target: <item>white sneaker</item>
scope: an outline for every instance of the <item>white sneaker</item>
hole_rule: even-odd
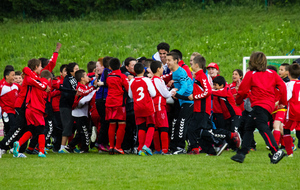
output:
[[[27,158],[27,156],[26,155],[22,153],[18,153],[18,156],[13,155],[14,159],[15,157],[22,158]]]
[[[182,148],[177,147],[177,151],[176,151],[172,154],[176,155],[181,154],[186,154],[186,150]]]
[[[9,154],[13,154],[13,149],[12,147],[9,151]]]
[[[91,142],[95,142],[97,138],[97,129],[94,125],[92,128],[91,141]]]

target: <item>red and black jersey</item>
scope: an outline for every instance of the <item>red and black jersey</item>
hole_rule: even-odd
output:
[[[129,82],[127,76],[121,73],[121,70],[114,70],[109,74],[108,75],[106,81],[106,83],[108,87],[108,91],[106,101],[105,107],[120,107],[125,106],[125,102],[124,91],[128,91],[129,86]]]
[[[204,112],[210,115],[211,115],[211,97],[212,89],[209,83],[206,74],[202,71],[204,70],[201,70],[194,74],[196,75],[195,80],[193,85],[193,89],[194,107],[194,112]]]
[[[287,92],[285,84],[276,72],[268,69],[265,71],[261,71],[259,72],[255,71],[251,71],[247,72],[239,87],[236,99],[236,103],[239,104],[243,103],[243,99],[247,97],[249,91],[251,90],[251,93],[249,97],[251,103],[251,107],[259,106],[265,109],[270,113],[272,113],[274,109],[275,105],[275,93],[277,87],[282,94],[280,98],[280,104],[287,105]]]
[[[164,82],[161,78],[157,76],[153,76],[152,79],[151,79],[156,91],[156,95],[157,96],[153,97],[153,100],[156,112],[157,111],[162,111],[166,109],[166,98],[172,97],[171,92],[168,91]]]
[[[236,115],[241,116],[242,114],[240,108],[237,106],[236,105],[234,98],[229,87],[230,86],[225,86],[225,87],[219,90],[212,90],[213,98],[218,100],[220,104],[224,118],[224,119],[228,119]]]
[[[72,109],[75,109],[77,106],[80,100],[85,96],[92,92],[95,88],[94,86],[87,87],[89,86],[82,84],[79,82],[78,82],[76,90],[78,90],[76,91],[80,93],[80,95],[79,96],[75,96],[74,102],[72,106]]]
[[[61,76],[57,76],[55,80],[52,80],[52,89],[51,93],[52,103],[53,112],[56,112],[60,111],[59,106],[61,94],[61,91],[59,89],[61,85],[62,87],[64,78]]]
[[[2,108],[2,112],[11,113],[15,114],[15,107],[14,107],[16,99],[17,99],[19,91],[20,91],[20,85],[15,83],[9,84],[11,83],[8,83],[4,80],[0,85],[0,107]]]

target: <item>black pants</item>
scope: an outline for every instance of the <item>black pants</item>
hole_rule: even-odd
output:
[[[62,138],[62,129],[63,131],[61,119],[60,112],[54,112],[53,115],[54,115],[53,120],[53,131],[52,135],[53,139],[52,145],[53,143],[53,149],[54,151],[58,151],[60,149]]]
[[[199,138],[200,140],[200,133],[201,129],[207,129],[211,127],[209,126],[208,125],[209,116],[207,113],[203,112],[194,112],[190,121],[190,125],[189,125],[187,130],[189,143],[190,143],[190,147],[191,149],[200,147],[199,146],[198,141]]]
[[[126,124],[125,133],[122,145],[122,149],[125,150],[133,149],[134,147],[138,145],[137,140],[137,136],[138,130],[136,125],[134,111],[130,111],[132,112],[127,112],[126,117]]]
[[[249,119],[245,127],[245,132],[243,137],[242,148],[237,153],[246,155],[251,147],[251,142],[253,141],[254,137],[253,133],[255,129],[256,128],[257,128],[265,141],[268,147],[269,146],[271,151],[273,154],[278,151],[278,147],[273,135],[272,134],[267,122],[271,120],[271,115],[268,111],[263,108],[259,106],[254,106],[252,112],[248,115]]]
[[[249,112],[245,110],[242,112],[241,123],[240,121],[239,132],[242,139],[245,133],[245,129],[246,123],[248,123],[251,118],[252,117],[249,117],[250,112]],[[253,139],[251,143],[251,148],[256,148],[256,141]]]
[[[213,113],[213,121],[215,124],[216,128],[226,129],[224,117],[222,113]]]
[[[4,130],[3,131],[4,133],[4,137],[7,135],[12,125],[13,126],[15,125],[15,121],[16,119],[15,114],[11,113],[6,114],[8,115],[7,118],[8,116],[8,120],[6,123],[3,117],[2,118],[4,126]]]
[[[75,126],[77,131],[74,139],[69,143],[69,147],[73,149],[77,144],[81,143],[81,150],[83,151],[88,150],[89,142],[88,124],[88,118],[86,117],[74,117],[75,122],[76,122]]]
[[[190,120],[193,113],[193,108],[194,104],[185,103],[181,105],[180,111],[177,119],[175,117],[172,123],[170,147],[171,152],[172,151],[176,151],[178,146],[180,148],[185,148],[185,142],[187,134],[187,130],[189,123]]]
[[[105,120],[105,104],[106,100],[100,99],[96,99],[96,106],[98,113],[100,117],[101,128],[100,129],[98,137],[98,142],[96,143],[101,144],[108,145],[108,137],[109,121]]]
[[[241,121],[241,116],[239,116],[235,115],[225,121],[226,125],[226,129],[229,131],[234,132],[238,132],[238,129],[240,125]]]

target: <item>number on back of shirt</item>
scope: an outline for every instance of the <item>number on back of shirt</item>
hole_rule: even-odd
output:
[[[137,92],[139,92],[138,96],[139,94],[140,97],[136,100],[138,101],[142,100],[144,97],[145,96],[143,91],[144,91],[143,87],[139,87],[137,90]]]

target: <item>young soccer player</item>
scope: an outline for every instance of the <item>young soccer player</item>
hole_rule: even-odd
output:
[[[279,68],[279,72],[278,72],[280,77],[282,78],[284,82],[289,82],[290,80],[288,76],[289,70],[289,65],[288,63],[285,63],[281,64]]]
[[[174,53],[178,54],[179,58],[178,65],[184,69],[187,73],[188,76],[193,80],[192,74],[189,68],[184,62],[182,59],[182,54],[179,50],[175,49],[174,49],[170,51],[172,52],[176,52]]]
[[[219,76],[220,70],[219,71],[219,66],[215,63],[211,62],[213,63],[210,63],[207,67],[208,72],[212,79],[212,81],[215,77]]]
[[[113,71],[107,76],[106,83],[108,87],[108,91],[105,105],[106,107],[106,118],[109,122],[109,129],[108,133],[109,141],[110,145],[109,154],[125,154],[121,147],[124,138],[126,123],[126,112],[124,102],[125,102],[124,95],[124,88],[128,93],[129,84],[128,79],[125,75],[121,73],[120,66],[120,61],[116,58],[112,58],[109,63],[110,67]],[[117,137],[115,142],[115,132]],[[116,129],[118,125],[117,134]]]
[[[278,148],[277,144],[268,126],[268,122],[271,117],[271,112],[273,111],[275,104],[275,94],[276,86],[282,93],[279,104],[283,107],[287,104],[286,91],[286,87],[284,83],[277,73],[273,71],[266,69],[267,65],[267,60],[265,54],[261,52],[254,52],[250,57],[249,65],[250,67],[250,71],[246,73],[244,78],[239,87],[236,99],[236,104],[241,104],[251,89],[251,93],[249,97],[251,102],[251,106],[253,109],[250,115],[251,117],[246,124],[245,129],[245,133],[243,137],[243,141],[241,149],[237,151],[237,154],[230,158],[233,160],[241,163],[245,160],[245,155],[248,154],[253,138],[253,132],[255,128],[257,128],[265,141],[266,144],[270,147],[272,154],[269,154],[270,159],[272,164],[276,164],[283,158],[285,154],[282,150]]]
[[[29,129],[19,140],[19,141],[14,142],[13,156],[18,158],[20,146],[22,146],[28,139],[36,134],[38,137],[39,148],[39,152],[38,156],[41,157],[46,157],[44,149],[45,147],[45,136],[43,132],[45,127],[45,118],[44,120],[45,115],[46,103],[45,99],[47,98],[47,92],[36,87],[35,86],[34,81],[30,81],[32,82],[27,83],[31,88],[30,92],[28,92],[29,94],[26,98],[26,104],[27,108],[25,113],[27,122]],[[48,70],[45,70],[41,72],[40,79],[38,79],[41,83],[41,85],[45,86],[49,86],[52,75]]]
[[[161,153],[163,155],[169,155],[169,139],[168,135],[169,127],[168,119],[166,109],[166,100],[167,98],[171,98],[172,94],[172,92],[168,91],[164,82],[160,77],[163,75],[163,67],[161,62],[159,61],[153,61],[150,66],[153,76],[152,81],[156,90],[156,95],[153,99],[154,104],[155,108],[155,120],[156,126],[155,124],[154,141],[154,146],[157,153]]]
[[[15,72],[14,83],[15,83],[19,84],[21,87],[23,80],[22,72],[21,71],[17,71]]]
[[[288,76],[291,80],[291,81],[287,83],[287,91],[288,109],[287,118],[286,116],[287,121],[284,126],[284,134],[283,138],[285,143],[285,148],[287,152],[288,157],[293,157],[293,150],[292,148],[293,144],[293,140],[290,134],[291,130],[296,130],[296,135],[299,140],[300,138],[300,104],[299,100],[300,98],[300,82],[298,79],[300,75],[300,68],[299,64],[295,63],[289,66],[289,72]]]
[[[167,65],[167,61],[166,57],[170,50],[170,45],[167,43],[163,42],[157,45],[157,50],[158,52],[152,56],[153,61],[154,60],[161,61],[163,64],[164,69],[164,73],[163,74],[165,75],[170,73],[170,70]]]
[[[128,93],[129,97],[133,99],[134,103],[135,120],[138,127],[138,137],[139,141],[138,152],[139,155],[152,155],[152,150],[149,148],[151,144],[153,137],[155,128],[154,106],[152,98],[156,95],[156,91],[150,79],[144,76],[145,71],[144,67],[140,62],[134,66],[135,73],[138,75],[134,79],[130,81],[129,85],[129,89]]]

